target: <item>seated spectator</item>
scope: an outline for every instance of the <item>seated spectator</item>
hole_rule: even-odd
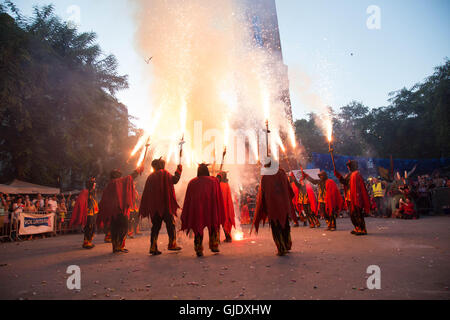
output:
[[[414,208],[414,204],[408,196],[406,200],[400,199],[400,206],[396,213],[396,218],[405,219],[417,219],[417,216]]]

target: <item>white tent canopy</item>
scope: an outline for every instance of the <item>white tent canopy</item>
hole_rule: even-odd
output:
[[[18,180],[14,180],[13,182],[8,185],[0,185],[0,192],[4,193],[17,194],[59,194],[61,189],[56,188],[38,185]]]

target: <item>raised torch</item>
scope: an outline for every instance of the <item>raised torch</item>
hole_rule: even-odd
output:
[[[180,148],[179,157],[179,164],[181,165],[183,150],[183,145],[185,142],[184,138],[184,134],[183,134],[181,139],[179,143]]]

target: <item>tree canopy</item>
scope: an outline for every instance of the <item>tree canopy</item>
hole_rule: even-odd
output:
[[[15,178],[50,185],[82,186],[86,178],[91,175],[104,178],[109,170],[116,167],[124,167],[131,143],[128,134],[130,124],[127,108],[115,98],[115,92],[128,87],[127,76],[119,75],[117,71],[118,62],[113,55],[104,55],[96,41],[96,34],[91,32],[80,32],[75,28],[57,17],[52,6],[35,7],[32,17],[23,17],[11,2],[7,1],[0,6],[0,163],[2,183]]]
[[[338,113],[333,114],[333,134],[335,142],[334,148],[336,152],[343,155],[387,158],[391,155],[395,158],[413,159],[444,158],[450,157],[450,61],[446,58],[444,64],[435,68],[434,73],[422,82],[415,85],[410,89],[406,88],[390,93],[389,105],[384,107],[370,109],[361,102],[353,101],[346,105],[341,107]],[[308,153],[314,152],[321,153],[328,152],[327,140],[322,131],[317,125],[315,113],[311,113],[308,119],[300,119],[295,122],[297,138],[301,141]]]

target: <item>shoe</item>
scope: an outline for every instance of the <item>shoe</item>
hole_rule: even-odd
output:
[[[152,255],[158,255],[162,254],[162,252],[158,250],[154,250],[156,251],[150,251],[149,253]]]
[[[215,253],[217,253],[221,251],[217,248],[214,248],[210,250]]]
[[[178,251],[182,249],[181,247],[177,246],[171,248],[170,246],[168,249],[170,251]]]
[[[224,242],[229,243],[233,242],[232,241],[232,239],[230,238],[228,238],[224,240]]]
[[[357,231],[353,230],[349,233],[353,234],[357,234]]]
[[[120,252],[125,253],[129,253],[129,250],[127,249],[123,248],[119,250]]]
[[[283,251],[278,251],[277,254],[277,256],[285,256],[287,252]]]
[[[202,257],[203,255],[203,253],[201,252],[196,252],[197,257]]]
[[[328,230],[332,231],[336,231],[336,228],[331,228]]]

